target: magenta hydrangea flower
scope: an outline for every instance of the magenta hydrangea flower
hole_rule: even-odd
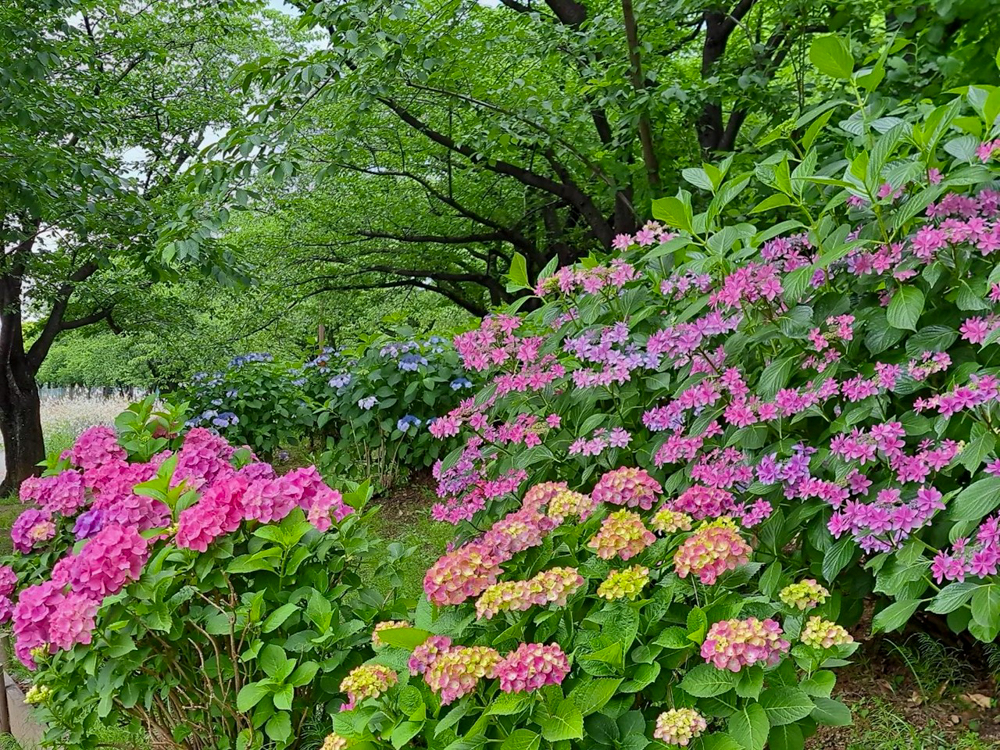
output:
[[[91,643],[98,603],[85,595],[74,593],[64,595],[62,602],[52,613],[48,623],[50,650],[70,650],[77,644],[87,645]]]
[[[22,512],[15,521],[11,529],[11,537],[14,549],[22,553],[28,553],[37,545],[54,537],[56,533],[56,528],[49,511],[30,508]]]
[[[105,527],[86,543],[74,559],[70,571],[69,581],[73,591],[100,602],[107,596],[117,593],[129,582],[138,578],[149,554],[149,545],[136,528],[112,524]]]
[[[97,604],[86,596],[75,592],[63,593],[62,586],[51,581],[26,588],[22,591],[14,608],[12,616],[15,639],[15,652],[21,662],[32,671],[38,667],[31,652],[38,647],[51,653],[71,649],[75,644],[90,644]]]
[[[75,443],[64,455],[72,464],[85,470],[90,470],[107,463],[126,460],[127,452],[118,444],[116,434],[113,428],[105,426],[96,426],[86,430],[80,434]]]
[[[198,502],[182,511],[179,516],[176,537],[176,543],[178,547],[204,552],[215,539],[236,530],[242,521],[244,512],[242,498],[247,488],[246,480],[234,473],[208,486]]]
[[[71,516],[87,504],[82,473],[74,470],[67,470],[54,475],[28,478],[21,484],[20,497],[22,503],[35,502],[41,509],[60,515]]]
[[[296,506],[296,496],[283,478],[261,478],[255,481],[251,481],[243,498],[244,517],[248,520],[254,520],[265,524],[282,521]]]
[[[332,524],[332,520],[340,521],[352,512],[351,508],[344,503],[341,493],[326,485],[315,466],[293,470],[283,478],[286,490],[294,494],[297,504],[306,512],[308,521],[320,531],[327,531]]]
[[[496,664],[494,672],[499,681],[500,689],[504,692],[530,692],[548,685],[560,685],[569,672],[569,661],[559,645],[554,643],[549,645],[522,643],[515,651],[509,654]]]
[[[591,494],[596,503],[609,503],[633,508],[637,507],[647,510],[651,509],[662,489],[661,485],[643,469],[632,467],[620,467],[601,476]]]
[[[178,486],[183,480],[189,488],[197,489],[214,482],[222,476],[235,472],[230,463],[234,450],[225,439],[203,428],[193,428],[187,434],[183,445],[178,454],[178,460],[171,481],[171,486]]]
[[[10,566],[0,565],[0,596],[7,597],[14,593],[18,583],[18,579],[16,573]]]
[[[761,620],[751,617],[744,620],[732,619],[714,623],[709,630],[701,649],[701,657],[718,669],[739,672],[743,667],[761,663],[768,666],[776,665],[790,647],[790,642],[781,638],[783,631],[777,622],[770,619]]]
[[[13,613],[13,603],[9,597],[4,595],[0,595],[0,624],[5,624],[11,620]]]

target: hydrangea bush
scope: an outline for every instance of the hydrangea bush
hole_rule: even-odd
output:
[[[30,504],[10,530],[17,552],[0,571],[0,621],[10,624],[16,656],[33,674],[31,697],[47,727],[46,741],[59,747],[96,748],[100,725],[131,725],[145,730],[153,745],[217,750],[297,747],[325,715],[343,677],[372,654],[366,627],[392,614],[394,597],[365,588],[356,570],[372,549],[363,508],[370,493],[366,485],[345,496],[327,486],[313,466],[278,476],[270,466],[201,427],[182,433],[177,413],[154,413],[151,400],[120,416],[121,435],[106,427],[91,428],[38,478],[24,482],[20,499]]]
[[[431,425],[431,434],[464,442],[435,467],[440,499],[434,516],[457,526],[458,544],[429,568],[412,625],[380,629],[384,650],[355,674],[375,687],[360,695],[342,684],[347,710],[335,718],[330,746],[423,744],[465,749],[498,742],[503,750],[596,745],[640,750],[653,741],[700,748],[800,748],[818,723],[848,723],[849,711],[832,697],[834,673],[856,645],[844,625],[858,621],[864,600],[876,599],[875,631],[897,629],[920,610],[986,642],[1000,634],[997,421],[1000,278],[1000,199],[993,160],[1000,151],[1000,92],[973,86],[943,105],[887,102],[872,93],[885,74],[883,58],[855,72],[846,42],[825,36],[810,53],[821,71],[844,81],[854,103],[833,99],[764,139],[788,138],[788,147],[741,174],[732,159],[683,172],[705,199],[687,192],[653,202],[654,223],[615,239],[616,255],[544,273],[533,288],[541,303],[530,312],[501,312],[454,340],[464,365],[486,385]],[[513,264],[510,285],[525,288],[524,264]]]
[[[335,350],[328,348],[300,364],[274,360],[269,354],[250,354],[234,358],[224,372],[200,375],[176,397],[187,401],[195,415],[190,424],[215,430],[234,443],[245,443],[266,455],[296,444],[325,446],[318,463],[325,473],[361,480],[371,478],[381,487],[390,486],[404,470],[429,467],[452,448],[428,434],[427,426],[436,414],[449,410],[473,388],[450,341],[435,335],[420,337],[411,329],[400,327],[390,336],[378,335]]]

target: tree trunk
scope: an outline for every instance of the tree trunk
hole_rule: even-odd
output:
[[[8,362],[5,375],[6,382],[0,397],[0,431],[2,435],[6,474],[0,486],[0,497],[16,491],[25,478],[38,474],[41,470],[38,464],[46,458],[40,414],[40,400],[37,386],[32,375],[23,371],[15,378],[13,370],[28,367],[25,362]],[[21,387],[30,382],[27,388]]]

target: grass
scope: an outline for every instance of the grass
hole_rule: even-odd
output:
[[[853,727],[837,733],[838,744],[826,747],[842,747],[848,750],[995,750],[999,746],[996,741],[984,739],[971,730],[962,732],[956,736],[951,732],[947,732],[933,720],[920,728],[895,711],[890,704],[879,698],[865,698],[852,705],[855,723]]]

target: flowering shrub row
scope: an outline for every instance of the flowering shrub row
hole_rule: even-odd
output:
[[[369,654],[365,625],[391,612],[392,598],[366,591],[355,570],[370,548],[361,511],[369,493],[366,487],[345,497],[325,484],[313,466],[280,476],[245,448],[235,449],[219,436],[198,427],[181,436],[175,414],[154,413],[151,399],[121,416],[122,437],[104,426],[90,429],[39,478],[24,482],[21,501],[32,504],[14,523],[11,534],[17,553],[0,571],[0,622],[11,623],[16,657],[35,674],[30,700],[37,704],[48,727],[46,742],[65,747],[96,747],[101,723],[136,725],[149,734],[152,743],[195,748],[288,747],[297,744],[303,723],[319,721],[327,711],[326,701],[349,670]]]
[[[498,742],[503,750],[582,745],[642,748],[653,741],[702,748],[801,748],[818,723],[849,723],[848,709],[832,698],[833,672],[856,647],[844,625],[858,621],[865,598],[878,598],[874,630],[896,630],[921,607],[985,642],[1000,634],[999,470],[995,428],[1000,390],[996,362],[1000,201],[993,164],[1000,99],[976,87],[940,107],[885,111],[886,102],[867,96],[881,75],[844,70],[845,43],[823,39],[815,56],[843,52],[827,69],[846,79],[859,105],[832,101],[790,125],[791,145],[744,174],[731,173],[734,159],[683,172],[688,181],[711,195],[697,214],[688,191],[653,202],[657,222],[615,240],[617,255],[543,273],[534,290],[542,303],[529,313],[498,313],[454,341],[465,366],[485,387],[430,425],[434,436],[464,440],[436,468],[439,519],[456,525],[461,543],[429,567],[413,624],[381,627],[379,655],[351,675],[362,681],[371,669],[386,678],[362,695],[348,692],[347,710],[335,719],[329,746],[421,744],[470,748]],[[840,151],[813,144],[835,115]],[[766,229],[749,222],[766,211],[779,213]],[[734,201],[740,194],[756,196],[745,212]]]
[[[298,443],[326,440],[319,466],[327,473],[361,480],[371,478],[381,486],[391,485],[401,470],[428,467],[451,448],[430,436],[427,428],[434,415],[451,409],[474,385],[463,373],[451,342],[438,336],[416,337],[411,329],[399,328],[392,337],[379,336],[339,350],[326,349],[301,364],[277,361],[266,352],[235,357],[224,372],[200,374],[176,397],[187,401],[195,415],[189,424],[214,430],[236,443],[245,443],[267,455]]]

